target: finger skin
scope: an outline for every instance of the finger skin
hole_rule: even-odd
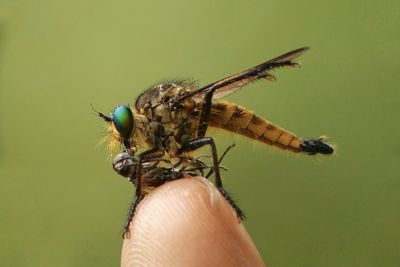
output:
[[[265,266],[261,257],[242,223],[239,222],[232,208],[213,185],[203,177],[190,177],[166,183],[147,195],[139,205],[130,228],[130,239],[124,239],[121,257],[121,266],[186,266]]]

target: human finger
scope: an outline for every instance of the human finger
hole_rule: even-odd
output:
[[[207,180],[201,177],[191,177],[169,182],[159,187],[146,196],[139,205],[130,227],[130,238],[124,240],[121,258],[121,266],[236,266],[264,266],[263,261],[254,244],[242,223],[240,223],[234,211],[219,191]]]

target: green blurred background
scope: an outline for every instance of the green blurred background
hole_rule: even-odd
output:
[[[237,136],[216,134],[220,151],[235,140],[237,145],[223,163],[230,169],[224,176],[225,185],[247,214],[246,226],[268,266],[400,266],[400,97],[398,82],[400,59],[400,4],[396,1],[158,1],[56,1],[0,0],[0,266],[119,266],[122,226],[132,195],[132,186],[113,172],[105,149],[95,146],[104,133],[103,123],[91,112],[90,103],[107,114],[118,104],[131,103],[142,89],[158,80],[174,77],[192,77],[205,84],[301,46],[312,46],[311,50],[301,58],[302,69],[277,70],[278,83],[261,82],[253,85],[228,98],[302,136],[313,138],[326,133],[338,147],[337,155],[329,157],[290,156]]]

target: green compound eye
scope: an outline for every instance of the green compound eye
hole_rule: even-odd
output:
[[[112,113],[112,121],[114,125],[120,134],[122,138],[126,140],[129,139],[130,135],[133,129],[134,123],[134,121],[133,114],[131,110],[128,106],[122,105],[123,106],[118,106]]]

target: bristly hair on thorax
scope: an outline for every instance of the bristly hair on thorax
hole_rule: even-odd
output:
[[[153,97],[153,93],[156,93],[156,88],[164,84],[174,84],[180,87],[188,88],[191,90],[198,88],[198,81],[191,78],[184,78],[186,79],[178,78],[172,78],[170,79],[164,79],[152,84],[143,90],[137,97],[133,105],[135,106],[129,105],[133,113],[138,112],[138,100],[146,94],[149,94],[149,97]],[[106,142],[106,145],[111,157],[117,153],[121,149],[122,145],[122,139],[120,134],[111,122],[110,124],[106,125],[106,134],[99,142],[99,146]],[[136,141],[133,147],[139,149],[143,148],[143,144],[146,144],[143,137],[140,133],[140,131],[134,131],[135,135],[132,139]],[[135,128],[139,127],[139,128],[143,127],[139,120],[135,119]]]

